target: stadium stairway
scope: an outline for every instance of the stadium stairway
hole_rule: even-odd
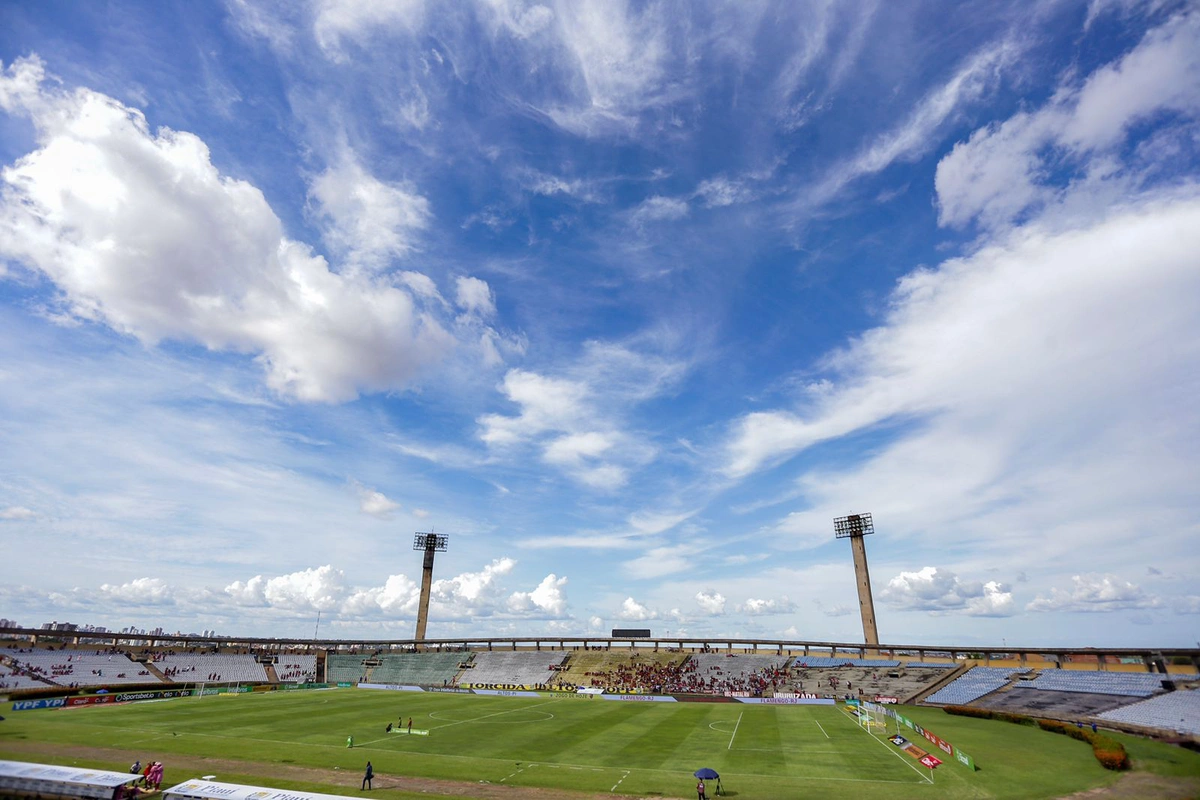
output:
[[[269,683],[274,684],[280,683],[278,676],[273,664],[267,662],[263,662],[262,665],[267,676]]]
[[[901,704],[915,704],[923,702],[926,698],[948,685],[969,670],[972,665],[968,663],[964,663],[931,684],[921,688],[916,692],[906,698],[900,698]]]
[[[145,667],[146,670],[160,682],[169,683],[173,682],[160,671],[153,661],[146,657],[146,660],[134,659],[136,662]]]

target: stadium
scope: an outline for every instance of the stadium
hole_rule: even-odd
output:
[[[1200,33],[1200,0],[455,0],[46,0],[0,3],[0,657],[0,799],[327,800],[338,798],[866,800],[1200,800]]]
[[[789,641],[660,638],[645,629],[613,630],[612,636],[377,640],[212,639],[0,629],[0,688],[11,702],[0,735],[0,783],[8,797],[314,797],[339,796],[534,798],[692,796],[699,776],[708,776],[707,796],[753,797],[1028,798],[1087,797],[1194,797],[1200,788],[1200,650],[996,648]],[[133,762],[165,764],[166,777],[148,781],[126,770]]]

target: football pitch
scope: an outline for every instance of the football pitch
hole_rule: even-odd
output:
[[[418,779],[453,780],[472,784],[569,790],[588,793],[679,797],[695,796],[693,771],[708,766],[720,773],[726,796],[742,798],[1026,798],[1057,797],[1112,781],[1115,776],[1103,770],[1083,743],[1032,728],[947,715],[935,708],[906,708],[905,714],[973,755],[981,769],[975,773],[950,760],[931,773],[881,736],[870,735],[841,707],[750,705],[734,703],[643,703],[545,695],[534,698],[340,689],[314,692],[280,692],[186,698],[144,703],[11,713],[0,726],[0,757],[123,769],[135,758],[165,762],[170,785],[208,770],[224,780],[357,796],[363,767],[370,759],[378,776],[374,796],[436,796],[436,789],[410,795]],[[411,717],[418,735],[388,733],[385,727]],[[96,753],[124,752],[121,763],[97,763]],[[291,767],[310,768],[311,776],[300,781]]]

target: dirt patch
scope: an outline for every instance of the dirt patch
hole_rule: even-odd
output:
[[[172,756],[167,766],[167,775],[175,775],[175,781],[168,777],[167,784],[206,774],[237,774],[261,778],[264,783],[280,779],[324,785],[334,791],[360,793],[362,773],[345,771],[202,757]],[[469,798],[473,800],[516,800],[521,797],[536,800],[633,800],[636,796],[607,793],[599,794],[488,783],[458,781],[402,776],[381,775],[374,778],[372,794],[393,789],[446,797]],[[130,760],[131,754],[121,749],[8,741],[3,744],[7,750],[33,753],[43,757],[53,755],[60,764],[70,759],[122,763]]]
[[[1148,773],[1131,772],[1124,774],[1114,785],[1074,793],[1059,800],[1191,800],[1200,796],[1200,778],[1160,776]]]

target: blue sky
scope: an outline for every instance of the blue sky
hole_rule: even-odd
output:
[[[881,637],[885,642],[1191,646],[1200,636],[1200,455],[1200,11],[1185,1],[993,2],[465,3],[230,0],[223,3],[4,3],[0,13],[0,545],[8,555],[0,615],[31,626],[50,620],[284,636],[324,635],[399,639],[412,635],[421,564],[411,534],[432,529],[452,537],[437,566],[430,636],[579,635],[635,625],[662,635],[861,640],[849,546],[833,539],[833,517],[872,511],[878,533],[867,541]]]

